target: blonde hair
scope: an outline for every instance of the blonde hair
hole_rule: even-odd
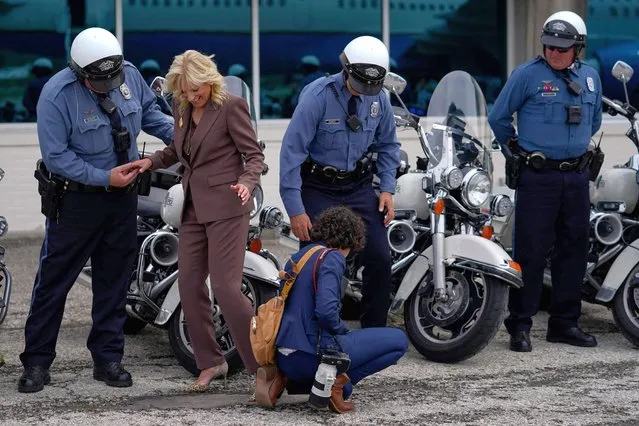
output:
[[[180,113],[184,112],[188,106],[188,99],[182,92],[183,82],[186,86],[199,87],[206,84],[211,85],[211,102],[217,106],[221,106],[228,96],[225,87],[224,80],[211,56],[207,56],[195,50],[188,50],[183,53],[175,57],[166,76],[167,90],[172,93],[174,98],[179,100],[180,106]]]

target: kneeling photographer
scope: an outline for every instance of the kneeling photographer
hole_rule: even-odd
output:
[[[380,371],[397,362],[407,350],[408,340],[402,330],[388,327],[372,328],[351,331],[339,315],[342,295],[341,281],[346,268],[346,257],[351,250],[359,250],[364,246],[365,226],[361,218],[348,208],[342,206],[329,208],[322,212],[311,230],[310,237],[313,242],[291,256],[293,262],[299,262],[303,255],[317,245],[328,248],[315,252],[299,273],[286,302],[276,343],[277,349],[277,369],[273,366],[261,367],[256,386],[256,400],[261,405],[272,407],[285,389],[290,393],[310,393],[309,401],[316,407],[328,407],[336,413],[354,411],[354,405],[349,399],[353,386],[366,377]],[[291,272],[291,262],[287,262],[285,270]]]

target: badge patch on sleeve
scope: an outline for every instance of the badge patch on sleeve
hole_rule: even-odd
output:
[[[374,101],[371,105],[370,112],[370,116],[373,118],[377,117],[379,113],[379,103],[378,101]]]
[[[594,83],[594,81],[592,77],[587,77],[587,79],[586,80],[588,89],[592,92],[594,92],[595,88]]]

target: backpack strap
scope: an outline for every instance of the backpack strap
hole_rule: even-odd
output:
[[[297,263],[291,259],[290,261],[292,265],[292,274],[286,274],[286,280],[281,292],[282,298],[286,299],[293,285],[296,280],[297,276],[305,264],[310,258],[314,253],[320,250],[325,247],[319,245],[315,245],[308,250]]]

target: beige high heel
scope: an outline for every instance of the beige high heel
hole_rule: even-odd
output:
[[[205,384],[197,383],[197,381],[193,383],[187,387],[187,391],[193,393],[200,393],[205,392],[209,389],[210,385],[213,380],[222,376],[224,379],[224,389],[226,389],[227,385],[228,365],[226,361],[224,363],[214,367],[217,370],[214,370],[208,383]]]

